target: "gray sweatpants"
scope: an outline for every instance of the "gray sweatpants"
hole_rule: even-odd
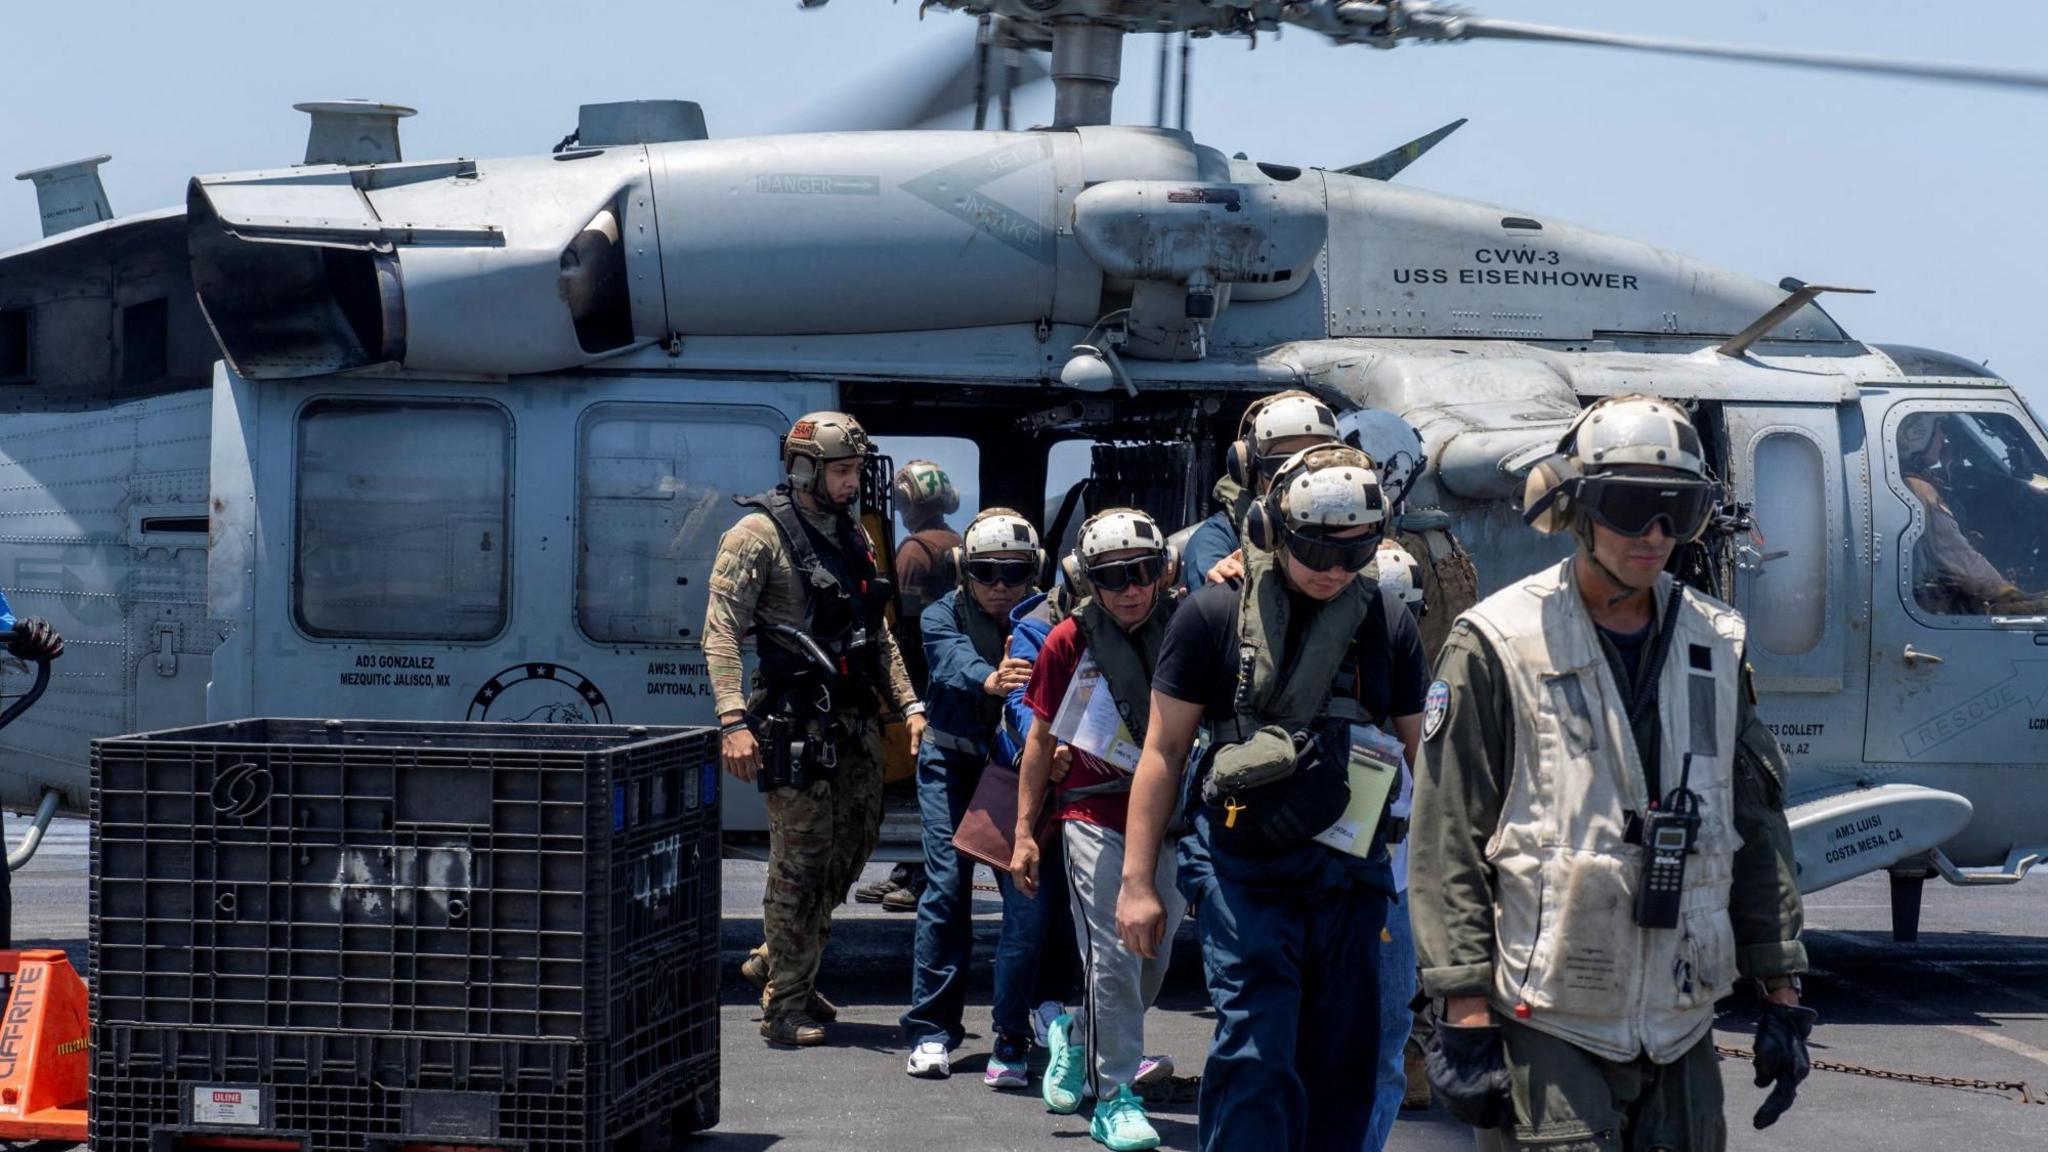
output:
[[[1084,1006],[1076,1015],[1076,1030],[1092,1059],[1090,1088],[1098,1100],[1133,1082],[1144,1055],[1144,1015],[1156,997],[1167,971],[1174,937],[1186,904],[1176,885],[1176,853],[1171,842],[1161,847],[1154,880],[1167,916],[1165,937],[1156,959],[1145,960],[1124,947],[1116,928],[1116,909],[1124,860],[1124,836],[1118,831],[1079,821],[1062,823],[1073,917],[1086,988]]]

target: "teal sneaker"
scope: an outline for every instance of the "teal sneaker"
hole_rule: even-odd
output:
[[[1114,1095],[1097,1103],[1090,1126],[1090,1135],[1094,1140],[1115,1152],[1142,1152],[1160,1147],[1160,1136],[1151,1124],[1143,1104],[1131,1091],[1128,1085],[1120,1085]]]
[[[1048,1060],[1042,1082],[1042,1097],[1049,1111],[1059,1114],[1072,1114],[1080,1107],[1086,1075],[1086,1052],[1082,1045],[1071,1042],[1070,1034],[1075,1022],[1072,1014],[1062,1014],[1047,1027]]]

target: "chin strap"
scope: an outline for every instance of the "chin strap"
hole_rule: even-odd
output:
[[[1615,607],[1640,591],[1631,587],[1601,561],[1589,545],[1583,552],[1584,558],[1619,592],[1606,601],[1606,607],[1611,608]]]

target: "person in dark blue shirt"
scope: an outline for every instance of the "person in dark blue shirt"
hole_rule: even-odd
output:
[[[1182,583],[1191,594],[1209,583],[1233,583],[1242,579],[1244,568],[1240,552],[1240,525],[1250,502],[1265,492],[1276,467],[1294,453],[1313,445],[1338,440],[1338,425],[1333,411],[1306,391],[1293,390],[1256,400],[1241,420],[1238,440],[1231,445],[1227,475],[1219,480],[1213,493],[1221,508],[1198,525],[1182,546]]]

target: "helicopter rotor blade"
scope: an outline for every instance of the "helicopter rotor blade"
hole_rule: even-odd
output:
[[[869,75],[855,82],[853,94],[833,100],[829,108],[820,108],[804,116],[795,131],[878,131],[911,129],[959,112],[972,112],[992,94],[1007,105],[1009,92],[1001,86],[1022,87],[1048,78],[1051,71],[1038,52],[1005,46],[1000,41],[985,45],[972,34],[964,42],[955,40],[913,58],[908,66],[897,64],[885,73]]]
[[[1849,55],[1767,49],[1648,36],[1605,33],[1473,16],[1461,16],[1444,22],[1437,31],[1421,31],[1420,38],[1455,40],[1487,39],[1558,43],[1618,48],[1653,53],[1955,83],[2027,89],[2048,89],[2048,73],[1947,63],[1906,61]]]

